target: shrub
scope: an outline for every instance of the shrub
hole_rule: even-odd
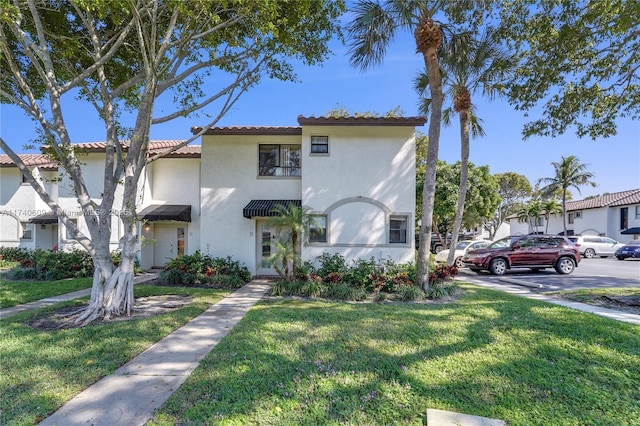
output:
[[[438,299],[454,295],[458,291],[459,287],[458,283],[452,281],[447,283],[445,282],[435,282],[429,286],[429,288],[426,293],[427,298],[432,299]]]
[[[399,299],[405,301],[413,301],[420,300],[424,298],[425,294],[422,289],[421,289],[415,285],[403,285],[399,287],[397,293]]]
[[[185,255],[178,258],[172,259],[165,265],[165,269],[162,273],[160,277],[170,284],[179,285],[188,285],[201,284],[213,286],[230,287],[236,288],[251,280],[251,275],[248,269],[241,262],[233,260],[230,256],[225,258],[213,258],[208,255],[204,255],[197,250],[193,255]]]
[[[332,255],[328,253],[323,253],[321,256],[319,261],[321,266],[315,271],[318,276],[322,277],[326,277],[331,274],[332,276],[337,277],[341,276],[349,269],[343,256],[338,253]]]
[[[430,285],[441,283],[447,280],[453,279],[457,276],[458,270],[457,266],[451,265],[437,265],[429,275],[429,279],[428,280]]]

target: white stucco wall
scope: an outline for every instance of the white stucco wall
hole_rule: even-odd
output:
[[[142,202],[137,208],[138,212],[151,204],[176,204],[191,205],[191,223],[171,222],[186,227],[185,254],[192,254],[200,248],[200,225],[201,221],[200,206],[200,158],[162,158],[148,165],[141,179],[140,189]],[[141,246],[140,253],[141,267],[145,269],[163,264],[167,259],[161,261],[153,258],[155,241],[154,222],[143,226],[141,232],[144,239]]]
[[[301,181],[300,177],[258,177],[258,144],[300,144],[300,137],[287,135],[247,136],[236,135],[226,136],[204,135],[202,141],[201,168],[201,251],[206,254],[225,257],[229,255],[245,264],[253,274],[256,270],[256,220],[244,218],[241,211],[253,199],[300,199]],[[306,166],[303,159],[301,168],[304,175]]]
[[[302,248],[303,258],[313,261],[324,252],[341,252],[349,261],[359,258],[368,259],[372,257],[379,259],[391,258],[397,262],[413,262],[415,255],[414,239],[415,193],[415,143],[413,127],[347,126],[303,126],[302,142],[303,171],[302,176],[302,204],[314,213],[327,215],[327,243],[310,243]],[[407,244],[388,244],[388,222],[391,215],[407,216]],[[329,154],[311,154],[311,136],[329,136]]]

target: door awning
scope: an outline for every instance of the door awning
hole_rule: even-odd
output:
[[[278,216],[278,213],[273,211],[276,206],[284,206],[293,205],[301,209],[301,200],[251,200],[243,209],[243,217],[250,219],[253,217],[269,217]]]
[[[621,234],[626,235],[631,235],[640,234],[640,227],[634,227],[625,230],[621,232]]]
[[[58,222],[58,218],[56,214],[52,212],[33,217],[28,220],[29,223],[40,224],[57,224]]]
[[[170,221],[191,222],[191,205],[150,205],[138,213],[138,220],[155,221]]]

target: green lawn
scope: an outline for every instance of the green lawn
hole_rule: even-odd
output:
[[[193,304],[170,313],[153,317],[73,329],[53,331],[39,331],[22,323],[51,311],[54,307],[16,315],[0,321],[0,425],[32,425],[54,411],[91,384],[112,372],[147,348],[187,322],[229,293],[231,291],[151,286],[135,285],[135,297],[166,294],[192,295]],[[57,307],[81,303],[77,301],[58,304]]]
[[[90,288],[92,283],[92,278],[65,279],[57,281],[10,281],[0,277],[0,308],[5,308],[45,298],[67,293],[86,288]]]
[[[155,415],[152,425],[197,424],[262,425],[372,424],[424,424],[428,407],[502,419],[511,425],[639,425],[640,417],[640,327],[500,292],[465,285],[466,295],[453,303],[436,305],[402,304],[372,304],[295,300],[265,301],[254,307],[245,318],[202,362],[186,382]]]

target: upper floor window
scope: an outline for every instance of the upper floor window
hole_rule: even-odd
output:
[[[390,216],[389,237],[389,243],[407,243],[407,216]]]
[[[628,207],[624,207],[620,209],[620,229],[623,230],[628,228]]]
[[[311,136],[311,154],[329,154],[328,136]]]
[[[640,205],[636,205],[638,206],[635,206],[635,217],[636,219],[640,219]]]
[[[300,166],[301,150],[300,145],[291,145],[261,144],[259,147],[259,176],[275,176],[279,177],[296,176],[300,176]]]
[[[568,216],[568,223],[570,224],[574,224],[575,218],[574,213],[569,213]]]

